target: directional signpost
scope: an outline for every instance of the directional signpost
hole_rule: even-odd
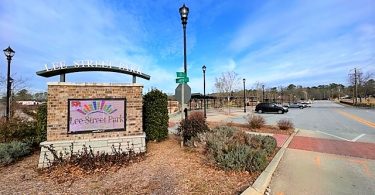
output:
[[[177,77],[176,79],[176,83],[183,84],[187,84],[185,83],[189,82],[189,77],[187,77],[186,73],[182,72],[176,72]]]
[[[183,113],[185,106],[186,103],[190,100],[191,96],[191,89],[187,84],[188,81],[189,83],[189,76],[188,78],[185,72],[176,72],[177,77],[176,79],[176,83],[180,83],[179,84],[175,91],[175,96],[181,105],[181,119],[183,119]]]

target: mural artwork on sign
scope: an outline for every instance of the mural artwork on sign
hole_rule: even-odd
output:
[[[118,130],[125,130],[126,124],[126,99],[68,99],[68,133],[76,133],[101,131]]]

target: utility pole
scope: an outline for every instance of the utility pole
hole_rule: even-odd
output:
[[[362,98],[360,94],[358,94],[358,88],[362,89],[361,88],[362,84],[361,79],[361,75],[362,75],[361,71],[358,71],[357,76],[357,98],[358,96],[361,104],[362,102]]]

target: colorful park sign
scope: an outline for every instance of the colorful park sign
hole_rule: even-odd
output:
[[[92,132],[99,131],[121,130],[125,130],[126,124],[126,99],[68,99],[68,133],[79,133],[91,131]]]

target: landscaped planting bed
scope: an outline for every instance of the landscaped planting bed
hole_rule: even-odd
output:
[[[281,131],[278,127],[269,125],[265,125],[262,127],[258,129],[250,129],[247,124],[237,123],[231,123],[213,122],[208,122],[208,126],[211,128],[218,126],[225,125],[232,127],[235,127],[240,130],[252,132],[265,133],[276,134],[291,135],[294,131],[294,129],[282,130]]]
[[[16,193],[27,194],[44,193],[53,194],[57,193],[110,194],[116,193],[129,194],[189,194],[193,193],[200,194],[236,194],[245,190],[258,176],[260,172],[250,173],[246,171],[225,171],[208,161],[205,152],[202,148],[192,148],[180,147],[180,138],[175,136],[170,136],[168,139],[161,142],[150,142],[147,147],[148,150],[143,160],[132,163],[125,167],[114,167],[105,171],[101,170],[97,170],[93,173],[88,174],[76,167],[71,167],[70,172],[65,172],[53,171],[48,173],[36,170],[39,154],[35,154],[22,160],[10,166],[0,167],[0,194],[9,194]]]

